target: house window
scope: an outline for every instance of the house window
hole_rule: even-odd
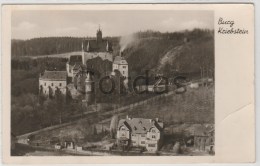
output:
[[[62,83],[60,83],[59,86],[62,86]]]
[[[123,76],[125,73],[125,71],[123,71]]]
[[[154,129],[152,129],[152,133],[155,133],[157,131]]]
[[[152,138],[156,138],[156,136],[154,135],[152,135]]]
[[[145,141],[141,141],[141,144],[145,144]]]
[[[145,137],[145,134],[141,134],[141,137]]]
[[[51,86],[53,86],[53,83],[51,83]]]
[[[132,134],[132,136],[135,136],[135,134]]]
[[[44,86],[46,86],[46,82],[45,81]]]
[[[148,147],[156,147],[156,144],[148,144]]]
[[[123,131],[126,129],[123,127],[120,129]]]
[[[123,68],[126,68],[126,66],[123,66]]]

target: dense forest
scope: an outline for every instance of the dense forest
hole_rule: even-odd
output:
[[[35,38],[27,40],[19,40],[13,39],[11,45],[11,47],[12,57],[23,56],[32,56],[45,55],[58,54],[77,51],[81,51],[81,47],[82,43],[83,40],[94,39],[92,38],[86,38],[66,37],[43,37],[41,38]],[[105,39],[109,40],[112,44],[113,45],[117,45],[118,41],[119,38],[115,37],[109,37],[105,38]]]

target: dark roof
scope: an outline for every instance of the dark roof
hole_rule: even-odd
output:
[[[117,56],[116,56],[113,63],[116,64],[128,64],[124,58],[125,57]]]
[[[43,80],[62,80],[66,81],[67,77],[67,72],[65,71],[45,71],[43,75],[41,75],[40,79]]]
[[[98,42],[96,41],[98,40],[85,40],[84,43],[84,51],[87,52],[107,52],[107,45],[108,43],[109,49],[108,51],[112,51],[112,47],[110,43],[106,40],[102,40]],[[87,48],[89,42],[89,51],[87,51]]]
[[[79,71],[79,70],[87,72],[89,70],[86,65],[80,64],[76,64],[75,66],[74,64],[73,70]]]
[[[140,134],[144,133],[144,134],[148,132],[152,127],[156,127],[158,130],[162,130],[162,129],[159,125],[157,121],[150,119],[137,118],[133,118],[131,119],[122,119],[119,121],[118,128],[122,126],[123,125],[124,125],[132,131],[132,133],[136,133]]]
[[[82,55],[71,55],[69,59],[69,64],[72,65],[78,64],[82,64]]]

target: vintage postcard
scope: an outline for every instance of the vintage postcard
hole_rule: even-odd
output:
[[[3,123],[3,158],[5,163],[32,163],[36,164],[53,163],[185,163],[255,162],[255,123],[254,100],[254,6],[250,4],[112,4],[87,4],[83,5],[2,5],[2,45]]]

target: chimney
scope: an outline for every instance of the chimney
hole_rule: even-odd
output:
[[[126,118],[127,120],[131,120],[131,119],[127,114]]]

